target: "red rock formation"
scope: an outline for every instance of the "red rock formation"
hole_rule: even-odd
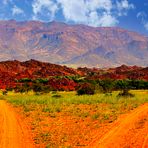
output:
[[[22,85],[21,81],[19,83],[15,80],[20,80],[24,78],[28,78],[34,80],[38,79],[39,78],[47,78],[49,79],[48,83],[53,89],[58,90],[75,90],[78,84],[73,80],[65,76],[78,76],[84,77],[87,79],[95,79],[93,80],[100,79],[113,79],[117,80],[124,79],[131,79],[144,80],[148,81],[148,67],[146,68],[139,67],[135,66],[129,66],[123,65],[119,67],[107,69],[87,68],[88,67],[75,69],[64,66],[42,62],[40,62],[35,60],[31,60],[26,62],[12,61],[0,62],[0,89],[11,88],[13,88],[18,85]],[[32,83],[28,84],[32,86]]]
[[[67,66],[62,66],[48,63],[36,61],[37,60],[29,60],[31,61],[22,62],[16,61],[12,61],[0,62],[0,88],[4,88],[15,87],[18,83],[15,81],[25,78],[35,79],[40,78],[49,78],[52,76],[67,76],[82,75],[82,72],[79,72],[78,70],[66,67]],[[61,78],[60,83],[55,80],[56,82],[52,84],[53,79],[51,79],[51,82],[52,86],[56,87],[61,86],[60,88],[65,87],[64,91],[66,89],[73,90],[75,88],[73,88],[76,84],[73,82],[67,79],[62,79]],[[68,89],[66,87],[70,87]],[[53,86],[56,85],[58,86]]]

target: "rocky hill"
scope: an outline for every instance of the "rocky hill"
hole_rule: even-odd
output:
[[[52,64],[44,62],[40,62],[35,60],[31,60],[24,62],[22,62],[14,60],[15,61],[10,61],[0,62],[0,89],[5,89],[6,87],[9,88],[9,87],[12,88],[18,85],[18,80],[27,79],[35,80],[36,79],[43,79],[47,78],[50,79],[51,77],[51,83],[54,85],[61,87],[64,85],[68,85],[70,87],[74,85],[71,81],[69,81],[66,79],[61,80],[61,82],[56,79],[53,78],[56,77],[61,76],[59,77],[70,76],[83,75],[83,72],[79,71],[75,69],[69,68],[65,66],[55,65],[57,64]]]
[[[11,60],[18,60],[23,61],[27,60],[32,59],[59,64],[64,64],[70,66],[77,67],[81,66],[96,67],[113,67],[118,66],[123,64],[127,65],[131,65],[148,66],[148,37],[146,37],[137,33],[125,30],[120,28],[114,27],[97,27],[95,28],[83,25],[68,25],[64,23],[54,22],[47,23],[36,21],[31,21],[17,22],[14,20],[7,21],[0,21],[0,61]]]
[[[86,68],[79,68],[77,69],[87,77],[86,79],[100,80],[105,79],[122,80],[127,80],[125,79],[134,80],[141,80],[148,81],[148,67],[143,68],[145,67],[131,66],[121,65],[121,66],[114,68],[104,69],[88,68],[84,67]]]
[[[148,67],[142,68],[144,67],[130,66],[123,65],[119,67],[106,69],[88,68],[87,67],[75,69],[66,67],[67,66],[59,66],[61,65],[47,63],[34,60],[30,60],[25,62],[22,62],[14,60],[15,61],[10,61],[0,62],[0,89],[13,88],[17,86],[21,86],[25,81],[21,82],[20,80],[31,80],[31,82],[35,80],[41,80],[39,79],[48,80],[49,85],[51,86],[56,90],[75,90],[78,84],[78,80],[80,79],[80,80],[85,78],[87,80],[91,79],[92,80],[110,79],[119,80],[127,79],[136,80],[141,80],[148,81]]]

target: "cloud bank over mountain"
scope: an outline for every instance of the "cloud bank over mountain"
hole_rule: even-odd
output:
[[[134,4],[128,2],[128,0],[125,0],[113,2],[112,0],[65,0],[34,0],[32,4],[33,10],[33,19],[39,19],[40,17],[41,16],[45,14],[42,14],[46,11],[48,12],[47,15],[50,16],[50,20],[53,20],[55,16],[58,11],[62,11],[64,17],[67,22],[71,22],[80,23],[92,26],[113,26],[117,24],[118,22],[118,18],[124,15],[127,15],[128,11],[135,8]]]
[[[1,12],[0,17],[2,19],[8,19],[11,17],[18,18],[16,19],[22,18],[32,20],[30,19],[44,21],[46,20],[51,21],[56,19],[59,18],[68,23],[76,23],[83,24],[91,26],[114,26],[118,24],[121,17],[127,15],[129,11],[135,9],[135,5],[127,0],[24,0],[23,2],[19,3],[18,1],[14,0],[3,0],[0,2],[2,5],[0,12]],[[27,11],[28,8],[28,13]]]

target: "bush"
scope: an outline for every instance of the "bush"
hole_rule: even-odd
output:
[[[112,92],[114,88],[114,81],[110,79],[106,79],[104,80],[100,80],[99,82],[99,86],[102,87],[103,93],[112,93]]]
[[[55,98],[61,98],[62,96],[58,94],[56,94],[51,97]]]
[[[130,86],[130,82],[132,81],[129,80],[120,80],[116,82],[116,88],[120,90],[121,91],[118,95],[118,97],[134,97],[134,95],[129,92],[130,88],[132,88],[132,86]]]
[[[33,83],[32,88],[34,92],[39,94],[48,93],[51,91],[52,91],[52,90],[51,86],[47,85],[43,85],[42,83]]]
[[[33,81],[29,78],[23,78],[19,80],[16,80],[16,82],[21,82],[22,83],[29,82]]]
[[[8,91],[7,93],[7,90],[3,90],[2,93],[3,95],[7,95]]]
[[[128,92],[124,91],[122,93],[121,91],[118,95],[118,97],[134,97],[134,94],[131,94],[131,93],[127,91]]]
[[[78,95],[85,95],[83,94],[91,95],[95,94],[95,89],[92,85],[88,83],[83,83],[85,84],[81,84],[78,89],[77,92]]]

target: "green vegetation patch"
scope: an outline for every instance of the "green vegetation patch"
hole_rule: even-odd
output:
[[[22,106],[28,110],[30,110],[27,108],[36,108],[36,106],[40,106],[43,112],[61,112],[61,110],[69,110],[70,107],[74,105],[75,107],[72,107],[72,110],[76,110],[76,106],[83,105],[91,106],[96,105],[102,109],[102,104],[107,104],[103,107],[105,108],[107,105],[108,110],[113,109],[115,109],[115,112],[118,112],[122,107],[122,110],[128,109],[130,105],[130,107],[136,107],[143,103],[148,102],[148,97],[147,93],[148,93],[146,90],[142,91],[133,91],[135,90],[129,92],[135,95],[134,97],[121,97],[123,96],[118,97],[119,92],[117,91],[113,92],[110,96],[110,93],[109,95],[101,93],[92,95],[82,95],[79,96],[75,93],[77,92],[58,92],[55,94],[51,93],[39,95],[35,95],[34,93],[27,94],[13,93],[8,93],[8,95],[7,96],[3,96],[3,99],[5,99],[9,101],[11,103],[16,106]],[[80,109],[83,110],[83,109],[84,108]],[[92,110],[94,109],[93,107]]]

